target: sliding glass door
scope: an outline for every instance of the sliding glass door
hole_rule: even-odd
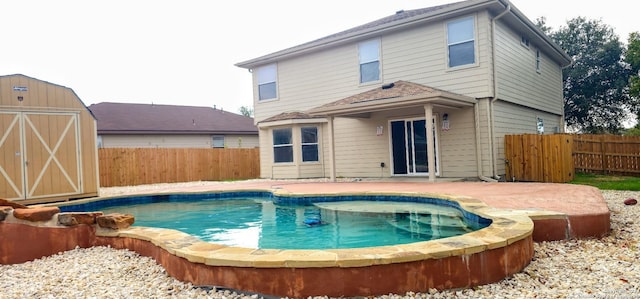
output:
[[[395,120],[390,122],[393,169],[393,175],[428,175],[427,145],[426,128],[426,123],[424,118],[421,119],[413,119]],[[435,152],[436,170],[437,168],[437,151]],[[437,143],[434,142],[434,148],[437,149]],[[437,140],[434,129],[434,140]]]

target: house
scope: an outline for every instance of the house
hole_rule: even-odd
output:
[[[151,147],[158,148],[254,148],[258,146],[258,131],[251,118],[211,107],[201,107],[166,105],[120,103],[104,102],[88,106],[97,119],[98,146],[108,148],[147,148]]]
[[[98,196],[99,192],[98,161],[96,146],[96,122],[94,117],[74,91],[67,87],[19,74],[0,76],[0,198],[18,201],[22,204],[40,203]]]
[[[393,177],[424,176],[433,182],[437,178],[477,178],[488,181],[500,179],[505,174],[504,135],[525,133],[546,134],[564,131],[562,69],[571,63],[571,58],[542,32],[521,12],[507,0],[470,0],[414,10],[401,10],[387,17],[290,48],[235,64],[251,71],[253,78],[254,112],[260,138],[261,176],[268,178],[353,177]]]

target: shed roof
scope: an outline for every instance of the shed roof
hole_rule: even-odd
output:
[[[88,107],[97,118],[97,128],[98,134],[227,134],[258,135],[258,130],[253,122],[253,118],[210,107],[180,106],[176,105],[141,104],[102,102],[104,103],[93,104]]]

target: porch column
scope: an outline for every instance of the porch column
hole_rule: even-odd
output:
[[[433,108],[431,103],[429,103],[424,105],[425,114],[426,120],[426,127],[427,149],[427,156],[429,178],[429,182],[435,182],[436,177],[435,174],[436,170],[435,163],[435,153],[434,148],[435,146],[434,142],[433,125],[432,120],[433,116]]]
[[[335,161],[335,157],[334,130],[334,117],[329,115],[328,120],[328,131],[329,153],[329,161],[330,179],[331,183],[336,181]]]

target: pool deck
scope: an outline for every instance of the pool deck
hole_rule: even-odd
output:
[[[0,262],[7,263],[23,262],[77,247],[104,246],[131,250],[154,259],[174,278],[197,285],[208,286],[218,285],[246,291],[292,298],[306,298],[320,295],[334,297],[375,296],[389,293],[426,292],[432,289],[466,288],[495,282],[521,271],[529,264],[534,254],[533,241],[563,240],[573,238],[595,238],[607,235],[610,229],[610,213],[601,192],[594,187],[565,184],[457,182],[442,182],[431,183],[413,180],[362,180],[346,181],[338,182],[315,180],[255,180],[232,182],[198,182],[103,189],[103,199],[125,196],[200,193],[204,194],[227,191],[266,191],[284,197],[324,195],[402,195],[439,198],[456,202],[466,211],[492,220],[491,226],[459,236],[406,244],[352,249],[298,250],[258,249],[235,247],[203,242],[192,236],[175,230],[135,226],[118,229],[101,227],[98,223],[60,227],[57,214],[48,221],[30,222],[16,218],[16,212],[10,207],[3,208],[7,218],[0,222],[0,234],[6,242],[0,242]],[[59,204],[75,204],[86,200],[82,199]],[[52,210],[42,206],[41,212]],[[92,198],[85,201],[94,201],[102,198]]]
[[[602,237],[608,234],[610,229],[610,213],[601,193],[597,188],[583,185],[543,183],[469,182],[422,182],[414,179],[409,181],[396,180],[358,180],[343,182],[328,182],[285,180],[256,180],[216,183],[204,183],[200,186],[182,186],[169,184],[164,188],[138,192],[137,194],[147,193],[151,194],[179,192],[202,192],[226,190],[261,190],[285,192],[293,194],[350,194],[373,193],[407,193],[438,194],[454,196],[464,196],[477,199],[494,208],[522,211],[534,221],[535,226],[533,236],[534,241],[549,241],[576,238]]]

